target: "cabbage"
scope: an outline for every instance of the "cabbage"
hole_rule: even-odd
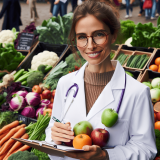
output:
[[[44,100],[41,100],[41,102],[39,106],[40,107],[46,107],[51,103],[50,100],[46,99],[42,99]]]
[[[25,98],[28,93],[27,91],[19,91],[15,93],[18,94],[20,96],[24,97]]]
[[[36,114],[35,109],[31,106],[27,106],[22,110],[21,115],[32,118],[34,118]]]
[[[38,115],[41,114],[43,115],[43,111],[47,108],[45,107],[41,107],[37,109],[36,112],[36,118],[38,118]]]
[[[155,88],[159,88],[160,90],[160,78],[158,77],[156,78],[154,78],[151,83],[152,87]]]
[[[19,111],[19,110],[24,108],[26,106],[26,102],[24,98],[23,97],[18,95],[19,94],[14,94],[12,99],[10,100],[9,105],[11,109],[15,111]]]
[[[38,93],[34,92],[31,92],[27,94],[25,98],[28,104],[32,106],[36,106],[39,105],[39,104],[41,100],[40,95]]]
[[[150,91],[152,102],[154,103],[160,100],[160,89],[156,88],[152,89]]]

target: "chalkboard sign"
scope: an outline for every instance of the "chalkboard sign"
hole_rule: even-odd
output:
[[[22,33],[20,37],[20,38],[17,48],[19,50],[29,50],[32,44],[33,39],[34,35],[35,34],[27,33]]]

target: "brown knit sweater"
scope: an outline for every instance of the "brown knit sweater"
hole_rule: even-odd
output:
[[[87,115],[88,113],[97,99],[104,88],[111,79],[114,72],[115,71],[111,71],[102,73],[98,73],[90,72],[88,69],[88,67],[85,68],[84,77],[85,93],[86,107],[86,111]]]

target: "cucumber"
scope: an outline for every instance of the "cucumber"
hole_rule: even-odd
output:
[[[147,56],[143,61],[140,67],[141,70],[145,65],[149,58]]]
[[[136,62],[138,61],[139,57],[139,55],[136,55],[132,61],[131,65],[130,66],[130,67],[135,68],[136,68]]]
[[[126,66],[129,67],[129,66],[131,62],[134,57],[134,55],[131,55],[128,59]]]
[[[45,72],[43,73],[45,73],[49,72],[52,68],[52,66],[51,65],[47,65],[45,69]]]
[[[23,76],[24,69],[20,69],[17,73],[14,74],[14,81],[16,81],[22,74]]]
[[[21,81],[21,85],[26,86],[27,85],[27,81],[23,81],[22,83]]]
[[[136,68],[139,68],[141,65],[143,61],[146,57],[148,55],[143,54],[145,55],[141,55],[141,57],[136,66]]]

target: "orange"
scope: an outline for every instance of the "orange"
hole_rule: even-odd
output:
[[[159,66],[160,64],[160,57],[157,57],[155,60],[155,64]]]
[[[158,72],[160,73],[160,66],[159,64]]]
[[[154,64],[153,64],[151,65],[150,65],[149,69],[153,71],[158,71],[158,66]]]
[[[160,121],[156,121],[155,124],[155,129],[159,129],[160,131]]]
[[[160,102],[156,102],[154,105],[154,109],[155,113],[156,113],[160,112]]]
[[[92,145],[92,139],[86,134],[80,134],[76,136],[73,140],[73,147],[76,149],[81,149],[84,147],[82,146],[88,145]]]

